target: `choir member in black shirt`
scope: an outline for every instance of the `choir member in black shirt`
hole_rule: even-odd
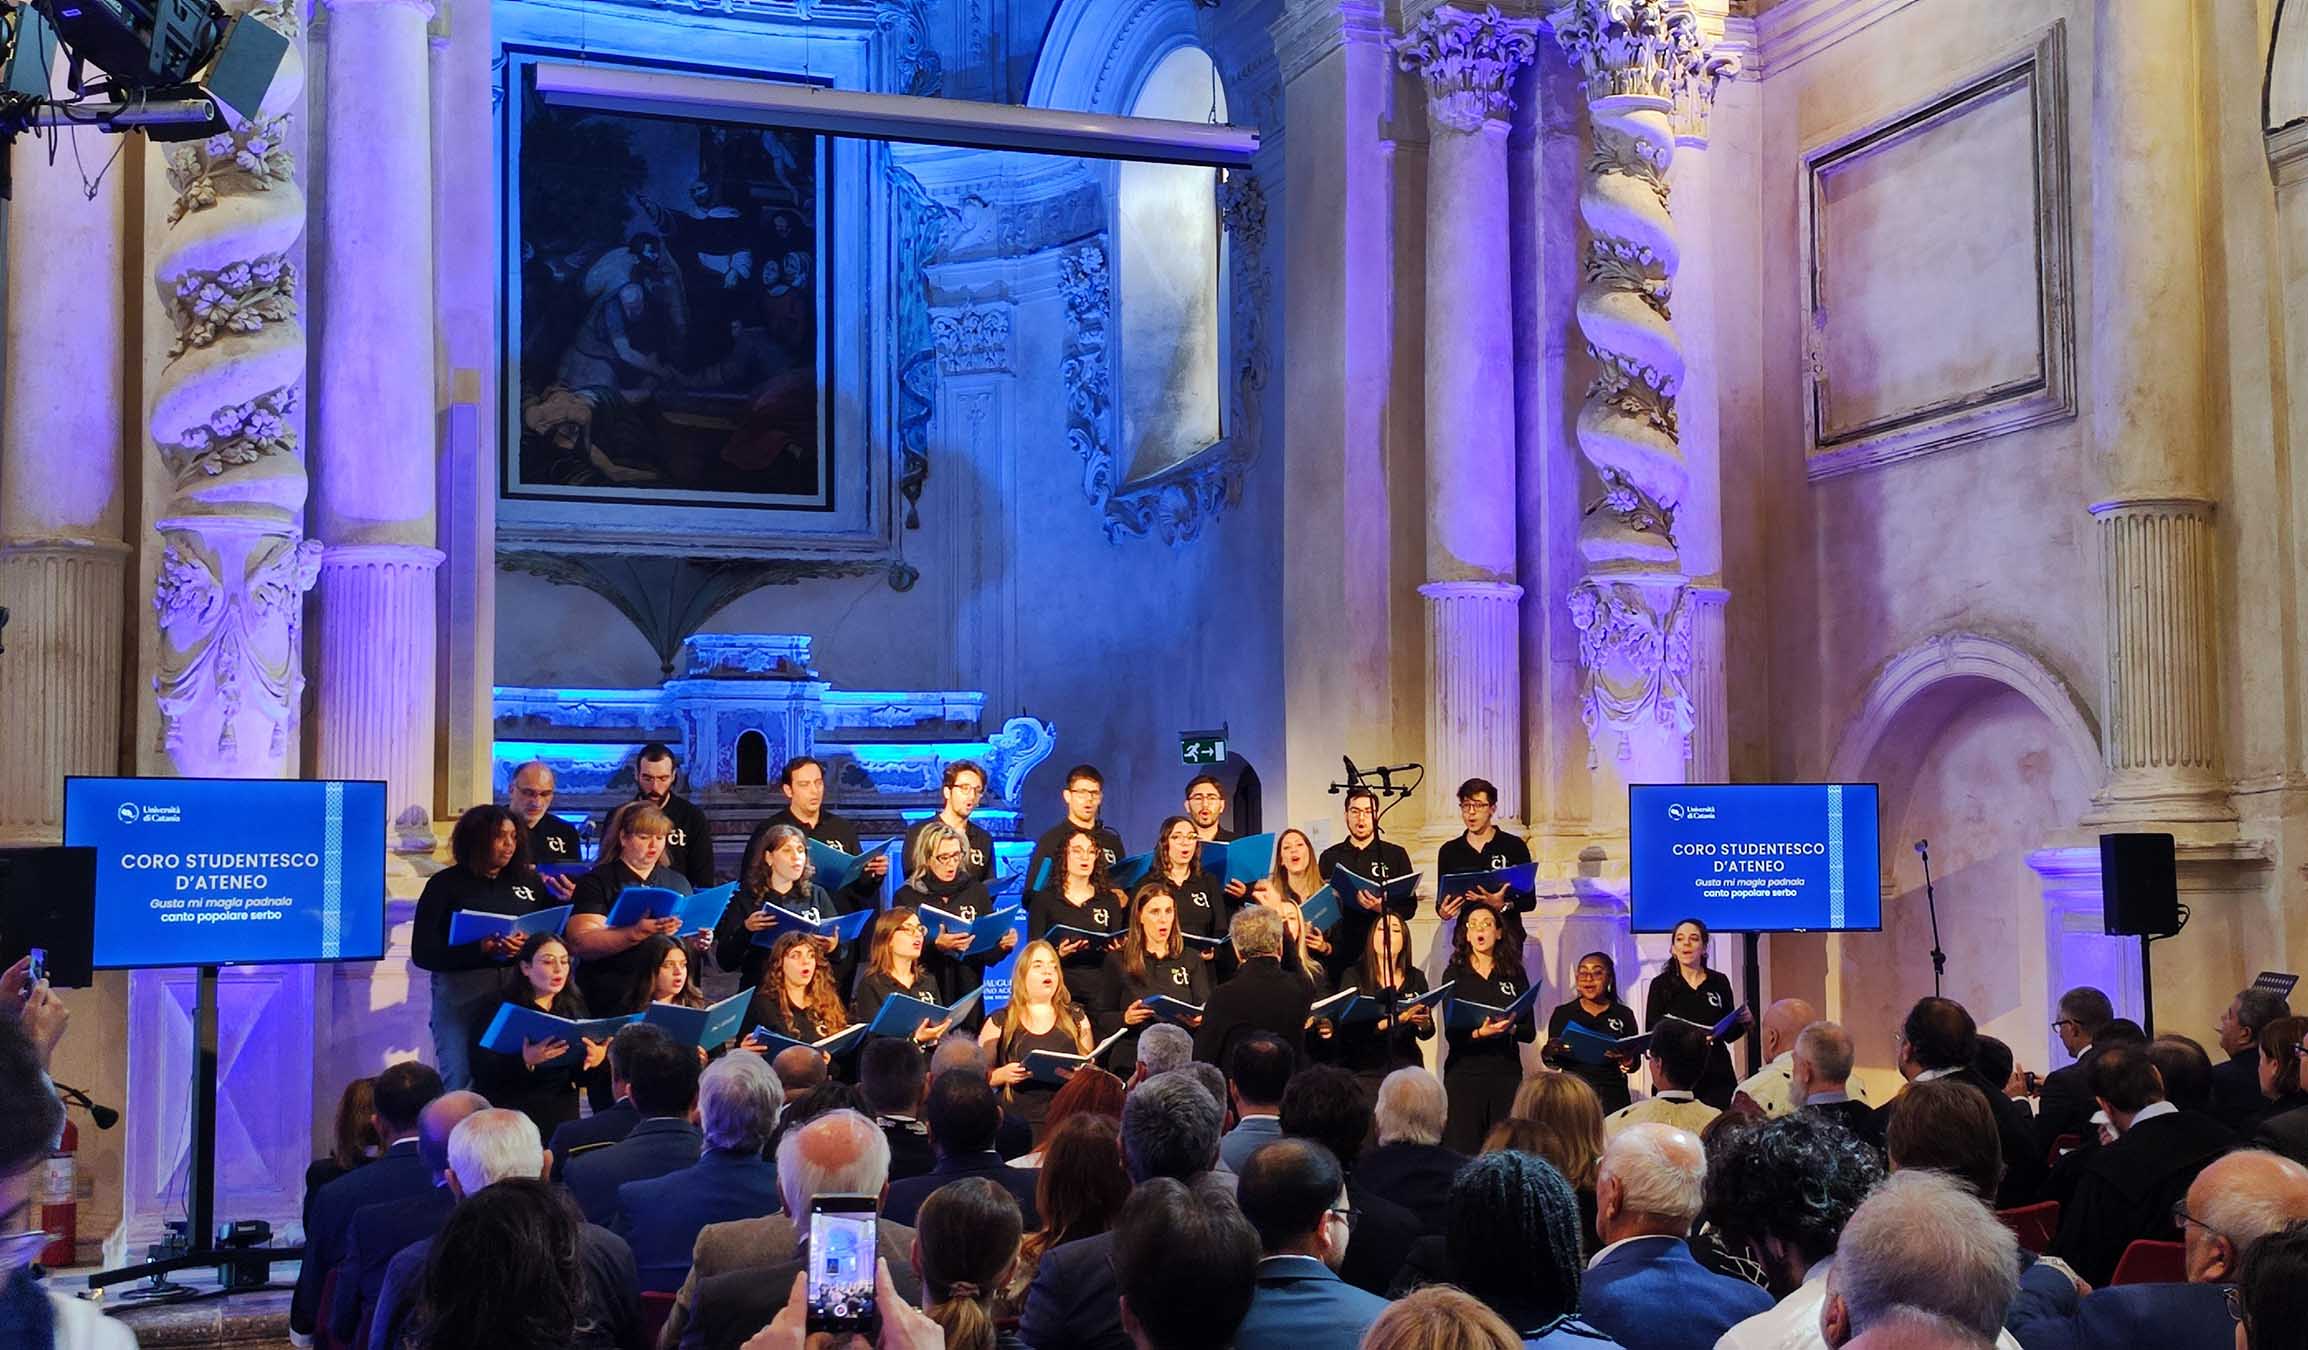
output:
[[[531,863],[540,868],[548,866],[574,868],[583,866],[581,839],[576,829],[550,810],[557,791],[557,779],[551,767],[534,759],[517,769],[509,785],[509,807],[526,830]],[[562,901],[568,900],[574,878],[550,876],[545,877],[547,892]]]
[[[514,968],[506,973],[502,997],[474,1025],[470,1053],[475,1087],[494,1106],[525,1112],[536,1123],[542,1137],[550,1138],[553,1129],[579,1118],[577,1090],[584,1076],[599,1069],[607,1057],[608,1040],[583,1039],[575,1048],[563,1041],[525,1042],[521,1054],[498,1053],[481,1047],[479,1040],[501,1004],[516,1004],[574,1020],[590,1016],[585,999],[571,981],[571,953],[558,936],[543,935],[531,941]]]
[[[412,935],[412,964],[430,973],[432,1031],[438,1067],[448,1091],[471,1087],[471,1070],[465,1051],[479,1029],[474,1018],[492,1014],[499,995],[501,973],[522,947],[518,937],[498,937],[452,946],[448,943],[452,914],[463,909],[518,917],[549,906],[549,898],[526,860],[526,837],[515,813],[502,806],[484,805],[468,809],[456,822],[449,839],[453,863],[427,880],[416,905]]]
[[[920,834],[934,820],[962,835],[966,843],[963,874],[989,888],[995,879],[996,859],[992,837],[985,829],[969,820],[983,796],[987,779],[984,770],[972,761],[962,760],[948,764],[942,774],[940,811],[928,820],[916,824],[907,832],[901,853],[908,861],[917,857]]]
[[[1103,867],[1110,868],[1127,853],[1120,836],[1098,817],[1103,798],[1103,777],[1094,766],[1079,763],[1068,770],[1063,794],[1066,807],[1066,818],[1039,837],[1027,864],[1027,886],[1030,891],[1053,885],[1063,866],[1063,851],[1069,838],[1076,833],[1087,833],[1101,852]],[[1041,871],[1045,862],[1049,863],[1049,876],[1046,880]]]
[[[1012,997],[1002,1012],[987,1019],[978,1040],[990,1066],[989,1083],[1002,1092],[1008,1112],[1032,1125],[1036,1144],[1041,1143],[1043,1128],[1056,1087],[1029,1076],[1023,1062],[1035,1049],[1070,1054],[1086,1054],[1093,1048],[1090,1019],[1070,996],[1061,972],[1059,953],[1046,941],[1029,941],[1014,966]]]
[[[863,850],[858,831],[852,822],[823,808],[827,780],[823,762],[813,756],[798,756],[786,762],[778,781],[788,805],[762,822],[749,838],[743,857],[752,857],[771,828],[783,823],[800,829],[808,839],[854,857]],[[888,857],[879,851],[865,861],[837,898],[844,913],[877,904],[879,887],[888,872]]]
[[[663,858],[671,823],[657,807],[638,800],[624,804],[612,812],[602,838],[602,861],[577,881],[572,899],[573,911],[565,930],[579,966],[575,980],[589,1007],[609,1008],[624,996],[644,963],[639,948],[652,936],[673,936],[680,927],[679,917],[645,918],[624,927],[610,928],[606,921],[618,895],[629,887],[647,885],[690,894],[689,881]]]
[[[707,1005],[702,990],[691,977],[689,951],[683,943],[661,937],[653,937],[639,949],[641,959],[634,982],[616,1006],[595,1011],[595,1015],[609,1016],[646,1011],[652,1003],[664,1003],[698,1009]]]
[[[1262,893],[1254,886],[1254,899],[1282,910],[1288,920],[1297,920],[1301,905],[1328,884],[1317,869],[1311,841],[1304,832],[1291,827],[1278,833],[1273,867]],[[1291,950],[1317,957],[1323,973],[1317,987],[1329,983],[1328,959],[1337,951],[1329,933],[1301,924],[1302,931],[1288,939]],[[1285,962],[1286,966],[1299,964],[1294,958]]]
[[[1378,797],[1370,789],[1358,787],[1347,791],[1345,806],[1347,839],[1324,850],[1318,861],[1319,874],[1325,884],[1333,882],[1335,869],[1342,868],[1366,879],[1381,882],[1409,875],[1414,871],[1407,851],[1377,835]],[[1332,949],[1326,963],[1334,979],[1353,963],[1364,944],[1376,912],[1375,903],[1365,903],[1366,897],[1340,894],[1342,917],[1329,937]],[[1416,897],[1411,895],[1385,905],[1407,921],[1415,916]]]
[[[798,825],[781,825],[762,832],[742,863],[740,888],[716,925],[714,946],[722,969],[740,971],[744,987],[759,986],[769,961],[767,949],[754,941],[754,935],[776,925],[764,907],[772,904],[814,922],[845,912],[814,879],[805,836]],[[831,958],[837,945],[833,938],[811,938]]]
[[[917,913],[910,908],[895,907],[878,915],[870,932],[869,955],[859,974],[850,1009],[851,1021],[870,1025],[890,996],[901,995],[932,1003],[942,1002],[942,990],[923,962],[926,928]],[[932,1046],[953,1026],[953,1020],[948,1018],[922,1026],[913,1038],[919,1045]]]
[[[1129,932],[1117,950],[1105,957],[1103,987],[1096,1009],[1097,1032],[1101,1038],[1123,1028],[1129,1032],[1114,1048],[1108,1068],[1127,1079],[1135,1069],[1138,1036],[1157,1019],[1144,1000],[1158,994],[1196,1005],[1206,1004],[1212,987],[1207,963],[1181,939],[1175,894],[1160,881],[1148,881],[1133,896]],[[1200,1025],[1199,1015],[1184,1021],[1189,1028]]]
[[[941,820],[933,817],[916,831],[908,881],[893,894],[893,908],[917,909],[924,904],[972,922],[997,909],[984,884],[966,870],[967,841],[963,835]],[[944,1002],[950,1003],[982,985],[985,970],[1005,957],[1017,946],[1018,938],[1014,928],[1004,932],[997,949],[973,957],[964,955],[972,944],[971,935],[959,932],[942,934],[924,953],[924,962],[936,980]]]
[[[1550,1014],[1546,1041],[1541,1050],[1543,1062],[1579,1077],[1595,1090],[1606,1116],[1631,1104],[1627,1077],[1638,1065],[1634,1058],[1597,1065],[1577,1061],[1564,1039],[1565,1028],[1573,1024],[1614,1040],[1637,1035],[1635,1014],[1620,1001],[1613,957],[1599,950],[1581,956],[1574,970],[1574,998],[1557,1005]]]
[[[1449,1050],[1444,1073],[1448,1105],[1444,1146],[1469,1155],[1478,1154],[1491,1127],[1511,1115],[1512,1101],[1523,1077],[1519,1045],[1536,1039],[1535,1017],[1527,1011],[1512,1019],[1489,1017],[1473,1028],[1445,1029]],[[1513,1001],[1528,985],[1519,947],[1493,911],[1478,908],[1469,911],[1457,928],[1453,959],[1443,978],[1454,984],[1449,998],[1501,1007]]]
[[[1433,1008],[1424,1006],[1373,1021],[1358,1021],[1337,1027],[1328,1057],[1356,1074],[1373,1100],[1387,1073],[1423,1063],[1419,1042],[1432,1039],[1437,1025]],[[1359,963],[1348,979],[1361,995],[1385,1003],[1391,995],[1398,1004],[1426,993],[1431,986],[1415,960],[1406,923],[1391,912],[1372,925]]]
[[[1458,806],[1465,829],[1462,835],[1443,843],[1438,850],[1436,895],[1441,897],[1440,878],[1521,866],[1532,861],[1528,846],[1521,838],[1496,828],[1493,820],[1497,801],[1497,787],[1483,778],[1471,778],[1458,788]],[[1447,899],[1438,899],[1438,916],[1446,920],[1456,918],[1466,903],[1481,904],[1501,913],[1525,914],[1535,907],[1535,893],[1528,891],[1511,892],[1504,886],[1469,891]]]
[[[1185,789],[1185,814],[1193,823],[1198,839],[1204,842],[1230,842],[1238,837],[1237,832],[1226,828],[1220,823],[1226,802],[1224,790],[1216,777],[1203,773],[1191,779]]]
[[[769,1045],[754,1035],[752,1029],[760,1026],[799,1042],[812,1043],[843,1030],[851,1024],[818,943],[807,935],[790,931],[776,941],[762,977],[747,1008],[743,1049],[766,1054]]]
[[[1709,1029],[1735,1008],[1733,993],[1726,975],[1708,968],[1706,961],[1707,927],[1700,919],[1688,917],[1672,929],[1670,965],[1651,980],[1647,996],[1645,1030],[1656,1030],[1663,1017],[1672,1015]],[[1711,1046],[1707,1064],[1693,1095],[1700,1101],[1721,1110],[1727,1108],[1738,1084],[1726,1043],[1740,1039],[1748,1032],[1751,1014],[1741,1007],[1739,1020]]]
[[[1128,924],[1127,899],[1108,879],[1104,857],[1094,835],[1079,830],[1062,843],[1062,871],[1048,887],[1033,894],[1028,903],[1028,939],[1041,941],[1053,926],[1062,924],[1092,932],[1119,932]],[[1066,936],[1054,941],[1070,997],[1076,1005],[1086,1008],[1097,1006],[1105,955],[1119,945],[1120,937],[1100,939]]]
[[[717,882],[712,825],[698,806],[673,792],[678,769],[672,750],[662,743],[652,742],[641,748],[634,767],[636,790],[635,801],[648,803],[662,812],[669,822],[666,855],[668,864],[687,878],[692,890],[708,888]],[[606,819],[601,832],[605,841],[608,831]]]
[[[1225,900],[1220,880],[1203,870],[1200,863],[1200,843],[1190,819],[1181,815],[1165,819],[1157,832],[1154,864],[1147,879],[1161,883],[1174,900],[1178,925],[1184,933],[1202,937],[1224,938],[1232,908]],[[1200,946],[1192,954],[1205,961],[1214,961],[1218,946]]]

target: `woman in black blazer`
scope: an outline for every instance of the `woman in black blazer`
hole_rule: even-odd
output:
[[[1644,1030],[1655,1031],[1663,1017],[1674,1016],[1710,1029],[1736,1007],[1728,977],[1706,966],[1707,926],[1698,918],[1687,918],[1673,927],[1671,939],[1672,961],[1649,985]],[[1705,1070],[1693,1093],[1698,1100],[1719,1110],[1728,1108],[1738,1083],[1726,1045],[1746,1035],[1753,1016],[1744,1008],[1738,1008],[1738,1020],[1711,1046]]]

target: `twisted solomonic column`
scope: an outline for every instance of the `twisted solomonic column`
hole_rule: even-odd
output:
[[[1579,544],[1586,575],[1567,599],[1581,637],[1582,715],[1596,744],[1607,734],[1617,737],[1619,759],[1645,761],[1630,771],[1647,779],[1681,778],[1694,718],[1691,600],[1673,529],[1690,477],[1678,436],[1675,402],[1685,369],[1669,306],[1679,255],[1667,180],[1680,126],[1706,104],[1731,63],[1707,56],[1696,16],[1683,0],[1572,0],[1551,19],[1557,38],[1583,75],[1594,141],[1579,199],[1590,243],[1576,313],[1590,353],[1600,367],[1577,418],[1578,441],[1600,484],[1582,519]]]
[[[306,208],[288,141],[304,98],[303,44],[293,41],[259,115],[211,138],[168,147],[165,173],[174,200],[154,255],[153,276],[173,337],[149,377],[148,432],[172,480],[168,500],[154,524],[164,542],[153,597],[158,644],[153,690],[161,722],[161,746],[174,770],[186,776],[278,776],[287,770],[303,687],[301,648],[303,596],[317,577],[319,545],[302,534],[308,480],[297,449],[306,351],[293,253],[304,230]],[[299,39],[298,8],[283,4],[227,6]]]

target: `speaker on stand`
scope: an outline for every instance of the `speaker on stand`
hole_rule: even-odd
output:
[[[2137,936],[2141,941],[2142,1026],[2152,1038],[2154,1032],[2151,954],[2148,943],[2178,933],[2184,922],[2177,892],[2175,837],[2167,833],[2115,833],[2099,835],[2104,933],[2113,936]]]

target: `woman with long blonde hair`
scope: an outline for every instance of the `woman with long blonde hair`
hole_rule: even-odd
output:
[[[1509,1120],[1529,1121],[1539,1129],[1530,1150],[1554,1165],[1575,1190],[1581,1211],[1584,1242],[1589,1253],[1597,1249],[1595,1226],[1596,1187],[1600,1160],[1606,1143],[1604,1117],[1598,1095],[1583,1078],[1565,1071],[1543,1070],[1528,1077],[1515,1094]]]
[[[980,1033],[980,1044],[992,1066],[988,1081],[1003,1094],[1011,1112],[1032,1125],[1038,1144],[1056,1087],[1030,1077],[1023,1061],[1036,1049],[1086,1055],[1092,1047],[1089,1019],[1075,1003],[1066,985],[1057,949],[1046,940],[1034,940],[1022,949],[1014,968],[1011,998],[1000,1014],[988,1018]]]

